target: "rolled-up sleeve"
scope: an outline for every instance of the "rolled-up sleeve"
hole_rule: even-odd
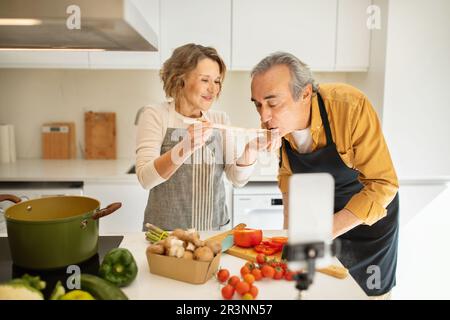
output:
[[[360,102],[354,113],[351,123],[351,140],[354,156],[353,160],[354,168],[359,171],[359,181],[364,185],[363,189],[352,197],[345,207],[366,224],[371,225],[386,216],[386,208],[395,196],[398,190],[398,180],[386,142],[384,138],[379,120],[376,113],[367,97],[363,97]]]
[[[281,166],[279,167],[278,174],[278,186],[281,192],[286,194],[289,190],[288,183],[289,183],[289,179],[292,174],[287,157],[284,146],[282,146],[281,149],[281,153],[282,154],[278,153],[278,157],[282,156]]]
[[[235,164],[231,165],[227,165],[225,169],[226,173],[227,179],[230,180],[235,187],[241,187],[245,185],[248,181],[254,169],[254,164],[247,166],[239,166]]]
[[[154,161],[160,156],[161,145],[163,140],[163,128],[161,118],[153,107],[148,107],[142,114],[138,125],[136,139],[136,174],[140,183],[144,189],[150,189],[167,180],[159,175],[154,165]]]

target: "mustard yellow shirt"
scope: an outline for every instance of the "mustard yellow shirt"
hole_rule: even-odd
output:
[[[386,208],[396,195],[398,188],[398,179],[383,135],[378,117],[369,100],[361,91],[349,85],[338,83],[320,84],[319,90],[324,102],[331,128],[331,132],[339,154],[344,163],[349,167],[355,169],[359,172],[358,180],[363,184],[364,188],[350,199],[345,208],[350,211],[367,225],[371,225],[386,215]],[[312,151],[326,147],[326,137],[320,114],[317,95],[315,93],[312,98],[311,123]],[[282,165],[279,170],[278,181],[281,192],[288,193],[288,179],[292,173],[284,147],[282,147]],[[297,149],[292,135],[288,133],[285,137],[292,147]]]

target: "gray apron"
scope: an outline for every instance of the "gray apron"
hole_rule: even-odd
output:
[[[223,178],[224,168],[222,138],[220,130],[213,129],[213,133],[204,146],[195,151],[178,169],[168,180],[150,190],[145,213],[144,225],[149,222],[165,230],[172,230],[176,228],[194,228],[198,230],[218,230],[222,226],[228,223],[229,218],[225,202],[225,188]],[[173,128],[168,128],[161,147],[161,155],[170,150],[187,134],[187,129]]]

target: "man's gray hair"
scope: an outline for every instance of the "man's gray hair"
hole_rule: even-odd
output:
[[[291,75],[291,80],[290,84],[292,96],[293,96],[294,100],[298,100],[303,90],[308,84],[312,85],[313,92],[317,92],[318,88],[317,84],[315,82],[310,70],[308,66],[292,54],[284,52],[275,52],[261,60],[251,71],[251,77],[264,73],[274,66],[279,65],[285,65],[289,68]]]

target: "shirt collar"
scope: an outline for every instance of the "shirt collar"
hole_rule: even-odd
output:
[[[318,143],[319,134],[320,130],[323,126],[318,102],[318,98],[317,93],[313,93],[311,100],[311,124],[310,128],[313,141],[313,146],[316,146]],[[295,149],[294,137],[290,133],[285,136],[286,141],[287,140]]]
[[[318,102],[318,98],[317,93],[314,93],[311,99],[311,132],[315,132],[319,131],[322,126],[322,121]]]

